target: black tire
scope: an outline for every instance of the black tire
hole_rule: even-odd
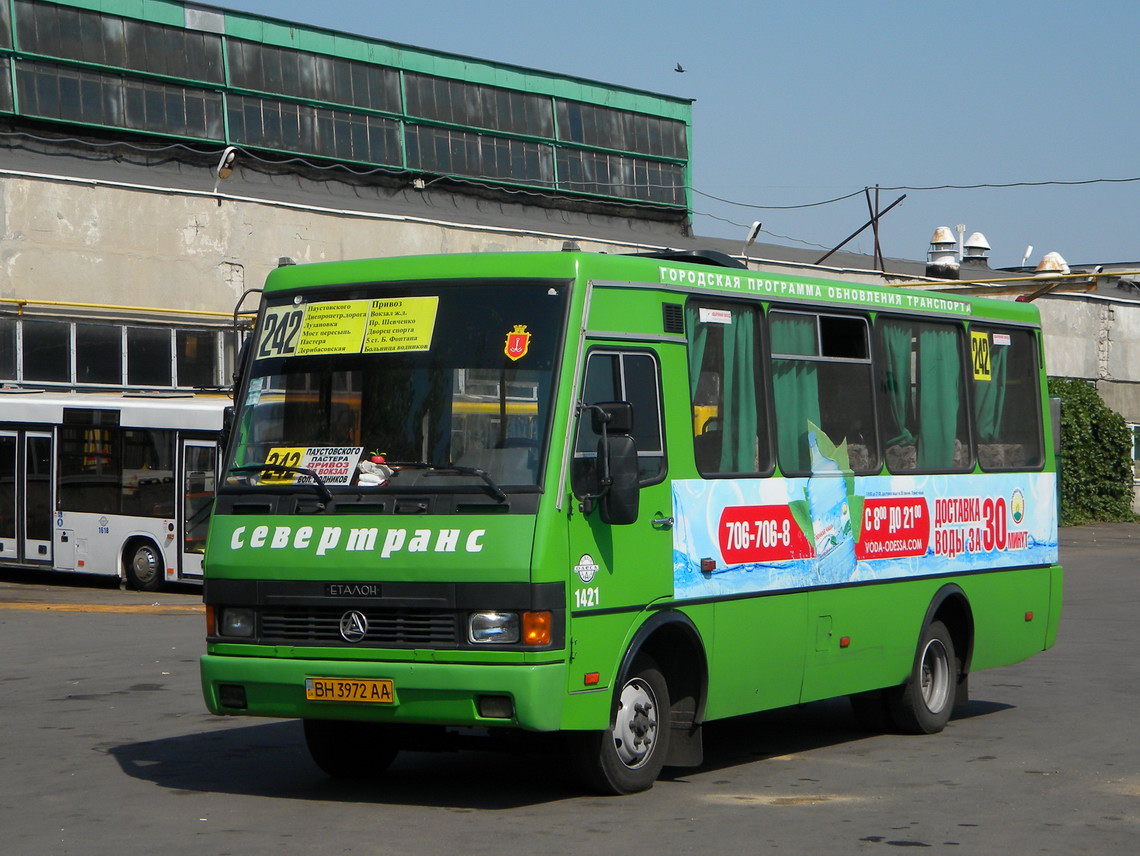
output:
[[[598,793],[612,795],[627,794],[650,789],[658,778],[667,755],[670,730],[670,703],[667,683],[655,662],[647,656],[638,656],[615,693],[613,725],[604,731],[578,733],[572,737],[570,747],[572,764],[585,785]]]
[[[138,541],[130,546],[125,555],[125,570],[128,586],[139,591],[157,591],[164,580],[162,555],[154,544],[148,541]]]
[[[322,771],[335,778],[356,781],[374,779],[389,767],[400,749],[390,727],[373,723],[347,721],[305,719],[304,732],[307,747],[313,760]]]
[[[960,669],[952,637],[942,621],[934,621],[925,627],[920,639],[911,676],[904,685],[888,693],[891,715],[897,728],[904,733],[929,734],[940,732],[949,721],[954,705]]]

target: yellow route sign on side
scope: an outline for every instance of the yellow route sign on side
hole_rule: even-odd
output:
[[[971,352],[973,371],[973,377],[975,381],[991,381],[991,350],[989,333],[982,331],[971,331]]]

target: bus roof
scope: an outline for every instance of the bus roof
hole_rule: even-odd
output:
[[[2,389],[0,393],[0,423],[27,423],[56,424],[62,422],[64,409],[115,410],[119,412],[119,425],[123,427],[176,429],[216,431],[222,427],[222,412],[233,401],[225,394],[153,394],[14,390]]]
[[[937,316],[978,317],[1038,325],[1039,313],[1031,303],[895,286],[866,284],[642,256],[574,252],[490,253],[412,256],[283,266],[270,273],[265,292],[387,281],[412,281],[492,278],[503,279],[576,279],[642,285],[678,292],[821,305],[926,313]]]

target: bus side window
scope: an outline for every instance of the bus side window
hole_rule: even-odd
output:
[[[814,425],[826,436],[813,438],[822,451],[828,442],[846,454],[850,469],[857,473],[879,472],[880,460],[876,432],[868,325],[864,317],[772,311],[769,316],[774,412],[778,461],[784,475],[810,473],[813,468],[810,447]]]
[[[581,399],[586,404],[610,401],[629,401],[633,409],[633,437],[638,451],[640,483],[644,485],[660,481],[665,475],[665,460],[662,421],[660,374],[654,354],[645,352],[613,352],[593,351],[588,355]],[[572,488],[581,497],[591,483],[597,460],[598,435],[593,431],[589,412],[579,413],[572,471]]]
[[[979,464],[985,470],[1040,468],[1044,462],[1037,346],[1034,332],[1026,330],[972,327],[970,331],[975,429]]]
[[[694,456],[701,475],[762,473],[770,469],[767,417],[763,405],[762,383],[758,363],[756,310],[751,307],[698,305],[691,303],[686,310],[686,328],[689,332],[690,391],[693,411]]]
[[[969,442],[961,329],[956,325],[880,317],[876,324],[878,351],[878,383],[880,395],[880,424],[887,467],[892,472],[923,471],[967,471],[972,465]]]

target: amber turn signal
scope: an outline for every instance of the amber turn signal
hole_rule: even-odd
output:
[[[534,646],[548,645],[551,641],[552,621],[551,613],[546,611],[538,612],[523,612],[522,617],[522,637],[524,644]]]

